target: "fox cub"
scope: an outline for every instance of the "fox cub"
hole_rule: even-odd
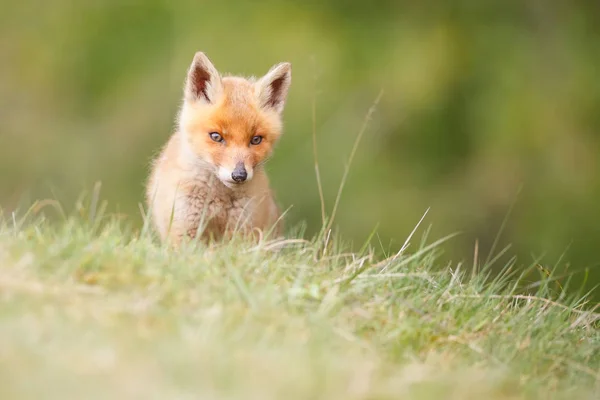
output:
[[[153,222],[162,239],[178,244],[184,239],[198,235],[202,239],[229,237],[234,232],[245,234],[272,232],[275,236],[281,233],[280,212],[276,204],[263,168],[282,132],[281,116],[291,80],[291,64],[281,63],[274,66],[260,79],[229,76],[221,76],[204,53],[197,52],[187,74],[184,90],[183,103],[178,116],[176,130],[153,163],[146,193],[146,198]]]

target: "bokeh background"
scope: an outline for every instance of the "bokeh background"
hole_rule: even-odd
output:
[[[293,62],[293,81],[285,113],[285,134],[268,168],[281,205],[290,207],[290,225],[305,221],[310,233],[321,228],[320,206],[313,165],[312,142],[312,106],[316,100],[316,129],[327,210],[331,210],[347,157],[367,110],[382,88],[385,92],[359,148],[337,215],[337,224],[344,237],[359,244],[377,227],[376,245],[392,251],[399,248],[425,210],[432,207],[425,224],[433,224],[432,238],[463,231],[445,247],[448,258],[471,265],[475,240],[484,259],[512,202],[516,203],[498,247],[513,244],[507,255],[517,255],[521,265],[530,265],[538,256],[549,270],[589,271],[588,286],[600,282],[598,247],[600,243],[600,3],[591,1],[497,0],[362,1],[358,0],[228,2],[146,0],[50,1],[0,1],[0,206],[9,211],[41,198],[56,198],[69,208],[78,196],[99,180],[111,211],[123,213],[135,224],[142,224],[139,209],[149,160],[170,134],[180,99],[183,78],[195,51],[204,50],[221,71],[260,76],[274,63],[285,60]]]

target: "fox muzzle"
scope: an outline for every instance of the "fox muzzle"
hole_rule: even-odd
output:
[[[232,172],[231,177],[234,181],[239,183],[243,182],[247,179],[248,175],[248,174],[245,167],[243,162],[238,162],[235,168]]]

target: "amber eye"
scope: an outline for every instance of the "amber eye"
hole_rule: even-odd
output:
[[[263,139],[263,137],[261,136],[253,136],[250,142],[253,145],[257,145],[261,143]]]
[[[224,141],[223,137],[217,132],[213,132],[209,133],[210,138],[214,141],[219,143]]]

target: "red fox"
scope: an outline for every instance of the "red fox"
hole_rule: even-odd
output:
[[[197,236],[202,239],[230,237],[233,232],[251,234],[257,231],[277,235],[281,233],[280,212],[270,188],[263,166],[270,156],[282,132],[282,113],[291,81],[291,63],[281,63],[274,66],[260,79],[229,76],[222,77],[204,53],[197,52],[188,71],[184,89],[183,103],[177,118],[177,129],[152,164],[146,192],[146,199],[153,223],[162,239],[178,245],[184,239]]]

